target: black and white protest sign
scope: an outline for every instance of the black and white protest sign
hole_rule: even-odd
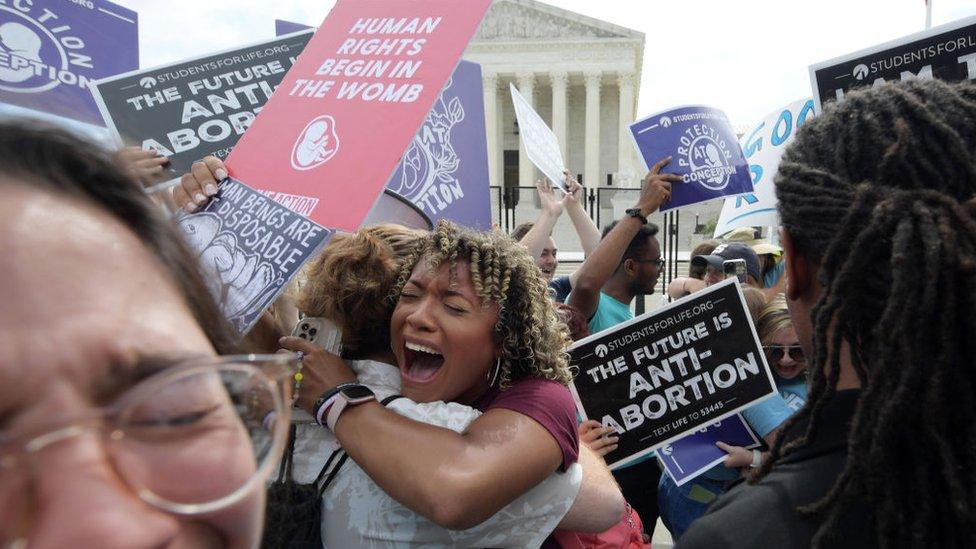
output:
[[[887,81],[896,81],[917,78],[936,78],[950,82],[976,79],[976,17],[970,17],[936,27],[889,42],[810,66],[810,77],[818,113],[824,104],[836,100],[842,100],[845,93],[854,89],[878,85]]]
[[[278,296],[307,260],[313,257],[334,232],[294,212],[230,177],[219,185],[219,192],[201,213],[183,215],[178,222],[188,242],[199,258],[205,278],[227,319],[242,333],[246,333],[264,311]]]
[[[579,369],[571,388],[581,414],[614,428],[620,436],[618,448],[604,457],[611,468],[624,464],[690,432],[720,420],[775,393],[776,387],[737,282],[730,279],[657,310],[579,341],[570,349],[571,365]]]
[[[174,178],[189,171],[193,162],[209,155],[225,158],[241,136],[248,128],[311,38],[313,31],[303,31],[256,44],[152,69],[135,71],[93,82],[93,93],[109,128],[126,144],[159,151],[170,158],[169,170]]]

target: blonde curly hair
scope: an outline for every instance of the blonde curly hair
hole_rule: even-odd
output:
[[[448,221],[441,221],[432,231],[418,241],[418,245],[403,262],[395,290],[397,296],[420,261],[426,261],[428,268],[435,269],[446,261],[451,267],[451,284],[456,283],[456,264],[459,259],[468,259],[473,287],[485,306],[495,302],[499,307],[498,319],[493,330],[501,344],[500,389],[506,389],[515,381],[528,376],[557,381],[567,386],[572,377],[566,348],[571,344],[571,340],[553,305],[547,282],[525,248],[506,235],[497,231],[478,232],[462,228]]]
[[[377,348],[388,348],[390,344],[390,319],[395,303],[391,289],[396,283],[401,263],[426,232],[392,224],[383,224],[364,228],[355,233],[334,235],[321,254],[306,267],[307,280],[298,297],[298,309],[308,316],[324,317],[334,321],[342,331],[344,352],[353,354]]]

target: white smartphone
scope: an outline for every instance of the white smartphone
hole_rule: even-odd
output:
[[[292,333],[293,336],[302,338],[336,355],[340,355],[342,350],[341,335],[341,330],[331,321],[323,317],[305,317],[300,319]]]

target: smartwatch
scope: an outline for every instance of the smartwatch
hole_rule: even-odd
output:
[[[350,385],[355,385],[355,383],[347,383],[341,384],[323,393],[316,401],[312,409],[312,416],[319,425],[325,425],[325,419],[324,414],[328,407],[334,399],[335,395],[345,386]]]
[[[642,224],[647,224],[648,222],[647,217],[643,215],[640,208],[634,208],[625,210],[626,215],[637,218],[641,220]]]
[[[376,400],[375,393],[364,385],[358,384],[347,384],[340,387],[338,392],[332,397],[333,401],[328,408],[327,414],[326,425],[330,430],[334,432],[335,426],[340,415],[347,407],[353,406],[367,402]]]

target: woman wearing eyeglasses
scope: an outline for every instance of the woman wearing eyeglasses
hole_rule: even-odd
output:
[[[0,547],[255,547],[259,541],[265,478],[280,456],[288,425],[288,388],[278,382],[292,374],[292,356],[219,357],[234,350],[233,340],[175,228],[113,161],[109,153],[64,132],[37,124],[0,122],[0,304]],[[279,420],[262,425],[263,411],[268,404],[279,413]]]
[[[778,427],[804,405],[807,396],[806,371],[807,365],[783,296],[779,294],[763,307],[757,318],[757,329],[768,363],[773,371],[779,394],[743,410],[741,414],[752,429],[770,445],[774,443]],[[760,465],[763,457],[759,450],[751,450],[719,442],[718,446],[729,454],[724,463],[712,468],[693,480],[679,487],[667,474],[663,474],[659,486],[659,505],[663,521],[675,539],[679,538],[695,519],[701,516],[718,496],[726,491],[728,483],[740,477],[740,468],[754,468]]]

